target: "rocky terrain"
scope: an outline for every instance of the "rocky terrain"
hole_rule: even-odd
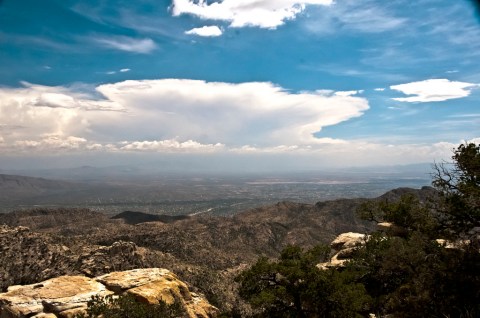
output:
[[[135,300],[148,304],[155,305],[162,301],[168,304],[179,303],[185,313],[185,317],[198,318],[217,317],[218,310],[202,297],[190,291],[187,285],[174,274],[166,269],[154,268],[146,268],[120,272],[113,272],[99,277],[91,278],[84,276],[62,276],[29,285],[10,286],[7,292],[0,294],[0,317],[47,317],[51,318],[60,317],[72,317],[78,313],[84,312],[87,308],[87,302],[96,296],[102,297],[126,294],[133,296]]]
[[[201,214],[184,218],[160,218],[150,221],[149,215],[127,213],[112,219],[103,214],[84,209],[36,209],[0,215],[0,253],[1,290],[5,291],[9,285],[30,284],[62,275],[82,275],[94,277],[115,271],[139,268],[158,267],[170,269],[191,286],[192,291],[204,294],[211,303],[226,311],[234,307],[246,310],[238,297],[233,279],[239,272],[261,256],[276,257],[285,246],[294,243],[306,248],[320,243],[329,244],[339,233],[350,232],[366,233],[375,226],[356,217],[356,208],[367,199],[340,199],[309,204],[283,202],[246,211],[231,217],[216,217]],[[420,190],[396,189],[375,200],[393,200],[404,193],[413,192],[421,198],[432,191],[431,187]]]

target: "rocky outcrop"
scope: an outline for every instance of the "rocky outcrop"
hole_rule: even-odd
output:
[[[11,285],[32,283],[63,275],[85,275],[92,277],[102,275],[114,271],[126,270],[152,266],[149,261],[145,260],[145,256],[150,254],[147,250],[139,247],[132,242],[118,241],[107,246],[91,245],[83,245],[81,241],[74,242],[63,239],[63,243],[71,245],[70,248],[62,244],[61,238],[53,236],[49,234],[32,232],[29,228],[21,226],[17,227],[11,227],[0,224],[0,291],[4,290]],[[74,251],[72,245],[76,245]]]
[[[341,234],[334,239],[330,245],[333,251],[333,255],[328,262],[321,263],[317,265],[320,269],[325,269],[333,267],[339,267],[343,266],[346,261],[351,258],[357,247],[364,245],[368,236],[364,234],[351,232]]]
[[[0,317],[5,318],[30,317],[72,317],[87,308],[87,302],[94,296],[104,297],[108,295],[118,295],[126,293],[134,296],[136,300],[149,304],[158,304],[160,300],[170,304],[177,302],[181,304],[186,313],[186,317],[200,317],[204,318],[216,317],[218,310],[202,297],[190,291],[187,285],[178,279],[176,275],[166,269],[154,268],[148,268],[119,272],[115,272],[95,278],[90,278],[83,276],[62,276],[31,285],[15,286],[9,287],[6,293],[0,294]]]
[[[135,268],[144,267],[145,263],[143,260],[143,249],[137,247],[133,242],[119,241],[113,243],[109,246],[98,246],[83,253],[78,257],[76,265],[80,272],[90,277],[97,276],[114,271],[125,270]]]
[[[0,294],[0,317],[38,317],[42,314],[50,313],[60,317],[69,317],[87,308],[87,302],[93,296],[97,295],[103,297],[113,293],[107,289],[104,285],[84,276],[62,276],[56,278],[50,279],[40,283],[30,285],[18,286],[11,286],[6,293]]]
[[[32,232],[27,227],[16,227],[0,226],[0,291],[11,285],[17,284],[38,282],[53,277],[74,272],[74,262],[72,259],[72,255],[67,247],[57,243],[50,236]]]
[[[190,291],[187,285],[178,279],[176,275],[166,269],[154,268],[152,269],[138,269],[122,272],[115,272],[96,278],[97,281],[105,285],[108,289],[118,293],[127,293],[132,295],[139,301],[150,304],[157,304],[161,300],[169,304],[176,302],[180,302],[188,313],[188,317],[216,317],[217,309],[211,305],[202,297]]]
[[[332,249],[338,251],[342,249],[351,248],[362,244],[365,240],[365,234],[350,232],[346,232],[348,233],[343,233],[339,235],[332,241],[331,245]]]

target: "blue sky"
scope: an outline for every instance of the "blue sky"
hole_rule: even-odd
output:
[[[2,0],[0,7],[0,164],[10,168],[35,163],[67,166],[81,164],[100,165],[183,156],[193,163],[230,160],[234,169],[237,162],[276,162],[276,167],[292,169],[418,163],[448,158],[452,148],[464,140],[480,141],[480,20],[472,2],[467,0],[362,0],[222,0],[142,0],[136,1]]]

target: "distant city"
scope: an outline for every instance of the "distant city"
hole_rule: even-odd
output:
[[[6,175],[21,175],[30,177],[18,177],[0,185],[2,189],[0,212],[37,207],[84,207],[110,215],[125,211],[137,211],[155,214],[180,215],[211,214],[228,216],[249,209],[282,201],[310,203],[341,198],[376,197],[394,188],[403,187],[419,188],[430,185],[429,165],[381,167],[360,170],[320,172],[229,174],[172,173],[150,172],[122,167],[106,168],[83,167],[78,169],[60,170],[16,171],[2,172]]]

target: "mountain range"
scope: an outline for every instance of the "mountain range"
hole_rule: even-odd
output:
[[[234,277],[261,256],[277,257],[282,249],[288,245],[295,244],[307,248],[321,243],[329,244],[336,235],[345,232],[370,232],[376,225],[359,219],[355,212],[360,204],[369,200],[395,200],[408,192],[423,198],[433,193],[433,188],[425,187],[419,190],[404,188],[393,190],[375,199],[342,199],[323,201],[312,204],[285,201],[244,211],[231,216],[217,216],[202,214],[178,217],[154,215],[142,212],[128,211],[111,217],[105,214],[87,209],[73,208],[39,208],[17,211],[0,215],[0,245],[4,256],[0,262],[0,272],[7,273],[0,286],[2,290],[11,285],[32,283],[60,275],[79,273],[93,277],[112,271],[146,267],[163,267],[171,270],[208,298],[210,302],[224,310],[234,308],[244,308],[245,304],[238,297]]]

